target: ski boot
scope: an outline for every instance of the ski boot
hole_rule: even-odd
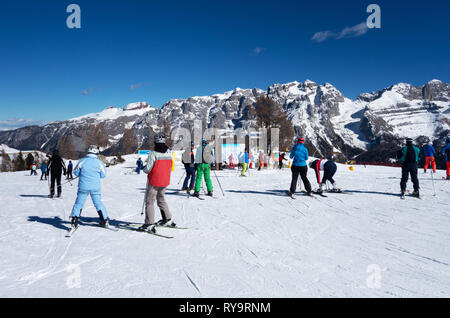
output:
[[[316,192],[319,194],[322,194],[323,192],[323,186],[322,182],[319,186],[319,190],[318,188]]]
[[[79,219],[78,217],[72,217],[71,224],[72,230],[74,230],[78,227],[78,223]]]
[[[103,215],[101,210],[99,211],[97,211],[100,219],[99,225],[102,227],[106,227],[105,228],[109,227],[109,220],[108,218],[104,219]]]
[[[420,194],[419,190],[415,191],[414,191],[411,196],[418,198],[420,198]]]
[[[213,197],[213,192],[212,191],[208,191],[207,196]]]
[[[200,196],[199,193],[200,192],[194,192],[193,196],[198,198]]]
[[[172,227],[176,227],[176,224],[170,219],[163,219],[159,220],[156,224],[156,226]]]
[[[144,232],[144,231],[154,233],[156,233],[156,228],[155,224],[144,224],[138,228],[138,230]]]

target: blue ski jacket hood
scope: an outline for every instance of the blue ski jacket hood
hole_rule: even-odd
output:
[[[84,191],[100,191],[101,185],[100,179],[107,177],[106,176],[106,169],[104,163],[98,159],[98,157],[94,154],[88,154],[85,158],[81,159],[77,164],[74,170],[74,174],[79,178],[78,189]]]
[[[299,143],[293,148],[290,154],[290,159],[294,159],[292,165],[295,166],[307,166],[306,160],[307,161],[309,157],[307,148],[302,144]]]

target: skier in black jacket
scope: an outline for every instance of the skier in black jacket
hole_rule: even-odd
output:
[[[62,158],[60,157],[59,152],[56,148],[52,154],[52,156],[50,160],[49,159],[48,171],[50,171],[51,177],[50,193],[49,197],[52,199],[55,193],[55,180],[57,184],[57,197],[60,197],[61,195],[62,190],[61,185],[61,177],[63,170],[65,176],[66,172],[66,167],[64,162]]]

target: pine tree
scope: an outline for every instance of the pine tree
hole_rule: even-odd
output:
[[[270,128],[279,128],[279,135],[280,149],[285,149],[291,145],[295,132],[292,125],[282,107],[270,98],[263,95],[258,97],[254,104],[249,108],[249,114],[255,117],[257,126],[259,128],[266,128],[268,134],[267,139],[268,151],[269,155],[272,151],[271,146],[271,139]]]
[[[35,160],[32,154],[30,153],[29,152],[25,160],[26,168],[27,169],[29,169],[32,164],[33,164]]]
[[[16,158],[14,160],[14,170],[17,171],[21,171],[26,170],[26,167],[25,160],[24,160],[22,152],[20,151]]]

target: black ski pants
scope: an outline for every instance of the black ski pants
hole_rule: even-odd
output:
[[[323,184],[326,184],[326,181],[330,181],[333,185],[335,182],[333,178],[337,170],[337,166],[334,162],[330,161],[327,161],[324,166],[324,175],[322,181]]]
[[[401,189],[402,193],[406,191],[406,187],[409,176],[410,175],[411,175],[411,179],[413,183],[414,189],[415,192],[420,190],[419,189],[418,171],[418,167],[417,163],[413,162],[414,163],[404,163],[402,167],[402,176],[400,184]]]
[[[57,191],[58,195],[60,195],[62,191],[61,182],[61,172],[59,173],[53,173],[52,171],[51,176],[50,195],[52,195],[52,197],[55,193],[55,181],[57,185]]]
[[[307,166],[293,166],[291,167],[292,175],[292,179],[291,184],[290,191],[293,195],[296,191],[297,185],[299,174],[301,178],[303,183],[304,183],[306,192],[311,192],[311,185],[307,177],[307,170],[308,170]]]

